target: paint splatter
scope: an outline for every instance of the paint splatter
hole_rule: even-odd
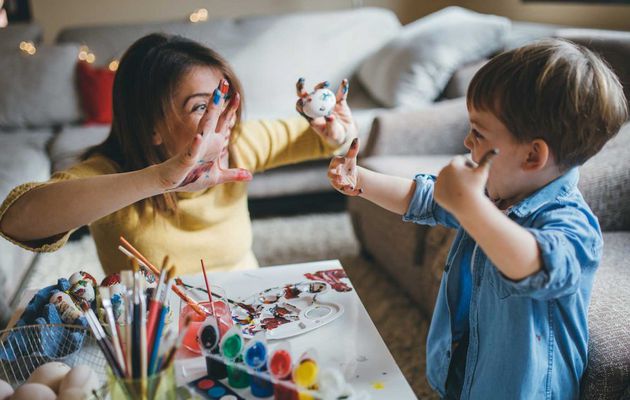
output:
[[[342,269],[333,269],[329,270],[318,271],[314,274],[308,273],[304,274],[307,279],[319,281],[323,281],[329,284],[335,291],[340,292],[347,292],[352,291],[352,287],[345,283],[340,280],[343,279],[348,279],[346,272]]]
[[[372,387],[377,390],[381,390],[385,388],[385,387],[384,383],[380,381],[377,381],[372,383]]]

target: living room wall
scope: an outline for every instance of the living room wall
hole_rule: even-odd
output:
[[[439,0],[426,1],[408,0],[240,0],[233,1],[225,0],[136,0],[132,1],[122,0],[30,0],[34,19],[43,27],[45,42],[52,42],[58,31],[65,26],[154,21],[185,20],[191,12],[199,8],[207,8],[210,18],[229,16],[258,15],[303,11],[319,11],[339,9],[361,6],[372,6],[385,7],[394,11],[403,23],[408,23],[449,5],[457,5],[473,9],[481,12],[502,15],[519,20],[601,28],[630,30],[630,5],[565,4],[538,2],[524,2],[520,0],[459,0],[455,1]]]
[[[521,0],[459,0],[457,4],[481,12],[502,15],[517,20],[596,28],[626,30],[630,30],[630,3],[624,4],[594,4],[549,2],[541,1],[525,2]]]

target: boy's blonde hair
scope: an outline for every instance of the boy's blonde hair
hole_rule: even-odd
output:
[[[550,39],[537,42],[500,54],[492,59],[476,73],[469,86],[467,96],[467,105],[477,110],[491,112],[506,126],[519,142],[526,142],[536,139],[542,139],[546,142],[560,167],[566,169],[581,164],[600,151],[604,144],[617,133],[628,117],[627,103],[619,79],[603,60],[588,49],[565,40]]]

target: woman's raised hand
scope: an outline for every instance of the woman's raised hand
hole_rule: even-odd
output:
[[[178,192],[190,192],[199,191],[222,183],[231,182],[248,181],[252,179],[252,174],[247,170],[240,168],[228,168],[227,159],[230,134],[236,119],[236,113],[240,105],[240,97],[237,92],[230,100],[228,105],[223,110],[224,100],[224,94],[218,87],[214,92],[204,115],[199,122],[197,132],[190,144],[183,152],[158,165],[160,183],[165,191]],[[227,80],[218,86],[227,85]]]
[[[352,142],[346,155],[344,156],[337,156],[332,159],[329,165],[328,172],[328,177],[331,184],[335,189],[348,196],[356,196],[362,193],[363,191],[359,186],[357,165],[357,157],[359,150],[359,139],[355,138]]]
[[[304,117],[308,120],[312,128],[328,142],[331,146],[341,146],[349,140],[357,137],[358,131],[350,109],[346,101],[349,89],[349,83],[347,79],[343,80],[336,93],[336,103],[330,115],[326,117],[311,118],[304,113],[303,108],[304,102],[309,94],[304,88],[304,78],[300,78],[296,84],[297,94],[299,98],[296,104],[296,110]],[[322,82],[315,86],[315,90],[329,87],[329,82]]]

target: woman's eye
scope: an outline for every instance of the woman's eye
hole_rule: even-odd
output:
[[[195,105],[192,109],[192,112],[205,111],[207,107],[207,105],[205,104],[197,104],[199,105]]]

